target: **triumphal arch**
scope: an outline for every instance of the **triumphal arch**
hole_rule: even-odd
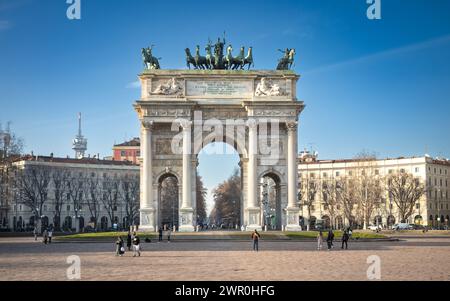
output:
[[[141,124],[141,171],[140,230],[155,231],[161,224],[160,209],[160,191],[161,181],[168,176],[175,177],[178,183],[179,199],[178,209],[179,231],[194,231],[197,224],[196,217],[196,189],[197,155],[204,146],[212,142],[223,142],[229,144],[239,153],[240,159],[242,195],[240,201],[240,222],[247,230],[260,229],[264,223],[261,199],[261,179],[266,176],[272,177],[277,184],[280,220],[282,227],[288,230],[299,230],[299,206],[297,198],[298,185],[297,166],[297,136],[299,116],[304,107],[304,103],[296,98],[296,86],[299,76],[287,68],[277,68],[278,70],[242,70],[242,68],[232,68],[231,62],[226,69],[226,56],[222,57],[225,68],[213,68],[220,57],[215,61],[210,59],[210,66],[196,66],[196,70],[162,70],[147,57],[146,68],[140,76],[141,88],[141,97],[134,105]]]

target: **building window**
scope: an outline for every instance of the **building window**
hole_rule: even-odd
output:
[[[379,175],[379,170],[377,168],[375,171],[375,175]]]
[[[113,211],[117,211],[117,206],[113,206]]]
[[[137,151],[136,154],[136,156],[140,156],[140,151]]]
[[[389,174],[392,174],[393,172],[392,168],[391,170],[390,168],[388,171]]]
[[[93,171],[91,174],[91,177],[95,177],[95,173]]]
[[[437,169],[435,167],[434,169],[434,173],[436,174],[437,173]]]
[[[323,173],[323,177],[326,178],[327,178],[327,173]]]
[[[350,171],[348,172],[349,176],[352,176],[353,172],[352,174],[352,171]]]
[[[420,209],[420,204],[418,203],[416,203],[416,208],[417,210]]]
[[[340,172],[338,170],[336,173],[336,177],[339,177],[340,176]]]
[[[70,205],[67,205],[66,210],[69,211],[70,211]]]
[[[416,173],[419,173],[420,170],[419,167],[416,167],[415,170]]]
[[[121,155],[122,157],[126,156],[126,151],[122,150],[121,153]]]
[[[47,205],[44,205],[44,209],[43,207],[44,211],[47,211]]]
[[[314,173],[310,173],[310,177],[314,179],[315,175]]]
[[[440,180],[440,186],[442,187],[443,186],[443,182],[441,178]]]
[[[440,207],[441,211],[443,208],[443,204],[441,202]]]

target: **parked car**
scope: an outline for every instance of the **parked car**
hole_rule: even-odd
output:
[[[412,230],[413,228],[410,224],[406,223],[398,223],[393,226],[393,230]]]
[[[410,226],[411,226],[413,230],[423,230],[426,228],[422,225],[416,224],[410,224]]]
[[[380,231],[382,230],[382,226],[380,225],[370,225],[368,228],[368,229],[374,231],[378,231],[376,230]]]

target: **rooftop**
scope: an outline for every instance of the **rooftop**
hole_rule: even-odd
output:
[[[70,158],[61,158],[50,156],[38,156],[26,155],[19,157],[15,158],[13,162],[27,161],[42,162],[64,163],[71,164],[88,164],[103,165],[126,166],[138,166],[132,162],[126,161],[102,160],[97,158],[84,158],[80,159]]]
[[[137,137],[129,141],[127,141],[123,143],[119,144],[115,144],[114,147],[127,147],[132,146],[136,147],[140,146],[140,139],[141,138]]]

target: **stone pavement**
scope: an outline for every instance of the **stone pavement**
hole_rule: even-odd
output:
[[[381,280],[450,280],[450,238],[413,238],[395,242],[351,242],[348,250],[340,250],[337,243],[336,248],[331,251],[317,251],[315,242],[304,241],[261,241],[259,253],[251,251],[251,242],[233,241],[212,241],[144,243],[142,256],[133,258],[128,251],[123,258],[114,256],[114,243],[55,243],[51,245],[45,245],[30,238],[0,238],[0,280],[67,280],[66,271],[69,266],[65,261],[69,255],[78,255],[81,260],[81,280],[88,280],[265,280],[367,280],[366,272],[369,266],[366,261],[369,255],[378,255],[381,260]]]

